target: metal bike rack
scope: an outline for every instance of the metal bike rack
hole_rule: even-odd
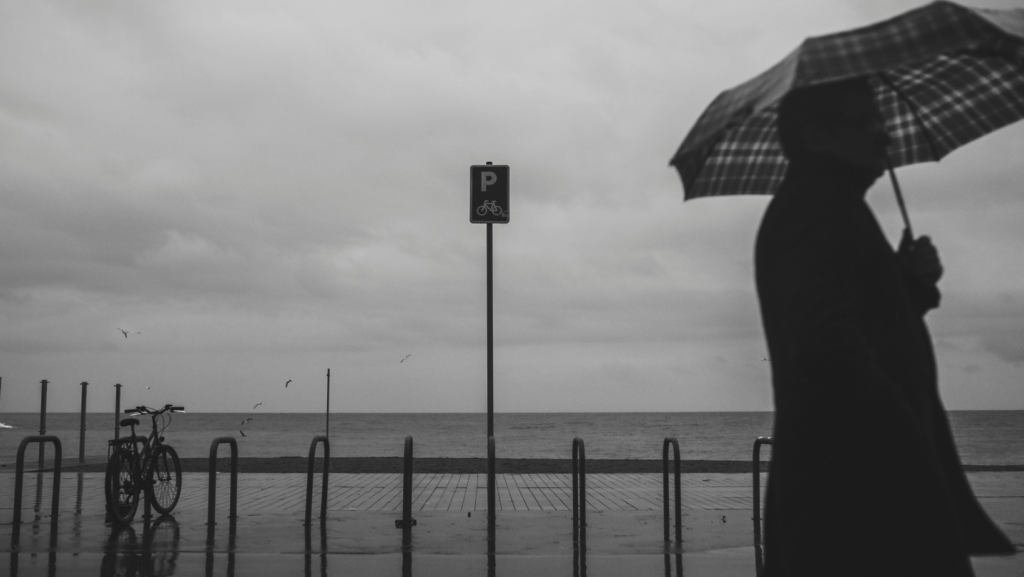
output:
[[[669,446],[673,446],[674,454],[674,474],[675,488],[674,492],[675,504],[674,508],[675,516],[675,529],[676,543],[680,545],[682,532],[681,515],[681,474],[680,451],[677,439],[665,437],[663,444],[663,499],[664,521],[664,541],[668,543],[670,534],[669,509]]]
[[[322,475],[322,483],[320,513],[321,523],[325,522],[326,518],[327,501],[328,493],[328,476],[329,470],[330,448],[329,440],[327,436],[318,436],[313,438],[310,446],[308,458],[307,486],[305,516],[305,525],[310,527],[311,523],[313,488],[314,468],[314,461],[317,444],[323,442],[324,458],[324,463]]]
[[[578,538],[578,531],[582,531],[585,535],[586,519],[586,501],[585,480],[586,476],[585,457],[585,445],[583,439],[575,436],[572,443],[572,492],[573,506],[574,540]]]
[[[395,520],[395,528],[409,529],[418,523],[412,517],[413,466],[413,436],[406,436],[404,444],[403,477],[403,518]]]
[[[52,442],[55,448],[54,473],[51,518],[51,530],[56,530],[57,526],[62,454],[62,447],[59,438],[53,435],[35,435],[26,437],[22,440],[17,451],[14,507],[12,523],[16,531],[21,522],[21,515],[25,450],[30,443],[37,442],[41,444]]]
[[[760,490],[760,449],[763,444],[772,445],[772,437],[758,437],[755,441],[753,449],[753,508],[754,537],[756,564],[756,575],[761,575],[763,568],[763,556],[761,542],[761,535],[762,531],[761,524]]]
[[[209,462],[208,509],[208,519],[207,524],[210,529],[215,525],[216,477],[216,458],[219,445],[223,443],[229,443],[231,451],[230,494],[230,510],[229,517],[232,521],[237,518],[237,490],[238,454],[237,441],[232,437],[221,437],[214,440],[211,444]]]

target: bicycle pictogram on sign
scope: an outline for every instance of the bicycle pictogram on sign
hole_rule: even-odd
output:
[[[484,203],[476,208],[476,214],[479,216],[484,216],[489,213],[496,216],[507,217],[507,212],[493,200],[486,200]]]

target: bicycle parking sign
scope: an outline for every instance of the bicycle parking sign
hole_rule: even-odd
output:
[[[508,223],[510,214],[509,209],[509,165],[493,165],[489,163],[485,165],[471,165],[470,170],[470,223]]]

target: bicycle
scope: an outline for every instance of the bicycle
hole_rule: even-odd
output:
[[[108,513],[118,522],[128,523],[133,519],[138,507],[139,493],[144,490],[146,499],[159,514],[169,514],[177,504],[181,488],[181,469],[179,457],[173,447],[165,444],[162,434],[170,423],[170,415],[176,412],[183,412],[184,408],[168,404],[159,410],[141,406],[124,412],[133,415],[151,415],[153,428],[148,438],[135,435],[135,426],[141,424],[138,418],[127,418],[120,421],[120,427],[131,427],[131,436],[108,441],[110,447],[115,449],[108,461],[105,478],[105,494]],[[158,428],[157,419],[162,422]]]

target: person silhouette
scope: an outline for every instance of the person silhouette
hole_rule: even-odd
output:
[[[777,122],[779,141],[788,161],[784,180],[765,211],[755,245],[755,278],[772,377],[775,417],[765,515],[764,576],[973,576],[969,554],[1013,554],[1014,548],[977,502],[967,482],[938,390],[934,350],[923,316],[941,303],[937,283],[943,272],[938,252],[927,237],[912,239],[906,233],[894,252],[864,199],[868,189],[885,170],[888,136],[869,79],[861,78],[795,89],[781,100]]]

